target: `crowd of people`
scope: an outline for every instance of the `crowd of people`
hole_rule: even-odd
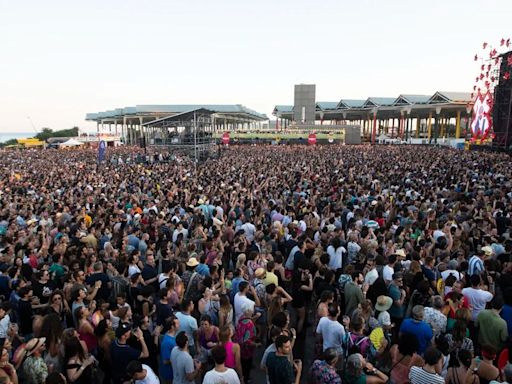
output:
[[[208,384],[270,383],[355,384],[485,384],[512,381],[512,264],[511,255],[512,165],[509,155],[417,146],[261,146],[234,146],[222,151],[222,157],[195,164],[185,156],[172,157],[172,161],[117,161],[143,154],[135,147],[108,149],[106,161],[98,165],[95,150],[0,151],[0,383],[55,384],[69,383]],[[170,155],[147,149],[151,159],[171,159]]]

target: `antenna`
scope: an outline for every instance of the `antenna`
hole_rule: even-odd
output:
[[[29,121],[33,129],[36,133],[36,134],[40,133],[35,126],[30,116],[27,116],[27,118]]]

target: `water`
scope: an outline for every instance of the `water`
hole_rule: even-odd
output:
[[[13,139],[28,138],[35,136],[36,132],[0,132],[0,143]]]

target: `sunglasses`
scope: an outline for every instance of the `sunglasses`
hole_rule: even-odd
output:
[[[54,296],[53,301],[60,301],[63,299],[60,297],[55,297]]]

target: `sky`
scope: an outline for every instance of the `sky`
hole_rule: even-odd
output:
[[[0,132],[26,132],[47,127],[57,130],[78,126],[85,130],[93,130],[96,124],[84,121],[86,113],[142,104],[241,104],[270,116],[276,104],[293,104],[293,85],[301,83],[316,84],[316,101],[338,101],[343,98],[395,97],[401,94],[432,94],[439,90],[470,92],[479,67],[472,57],[481,50],[482,41],[497,45],[501,38],[511,37],[512,0],[432,0],[428,1],[404,0],[260,0],[256,1],[236,0],[152,0],[24,1],[0,0]]]

